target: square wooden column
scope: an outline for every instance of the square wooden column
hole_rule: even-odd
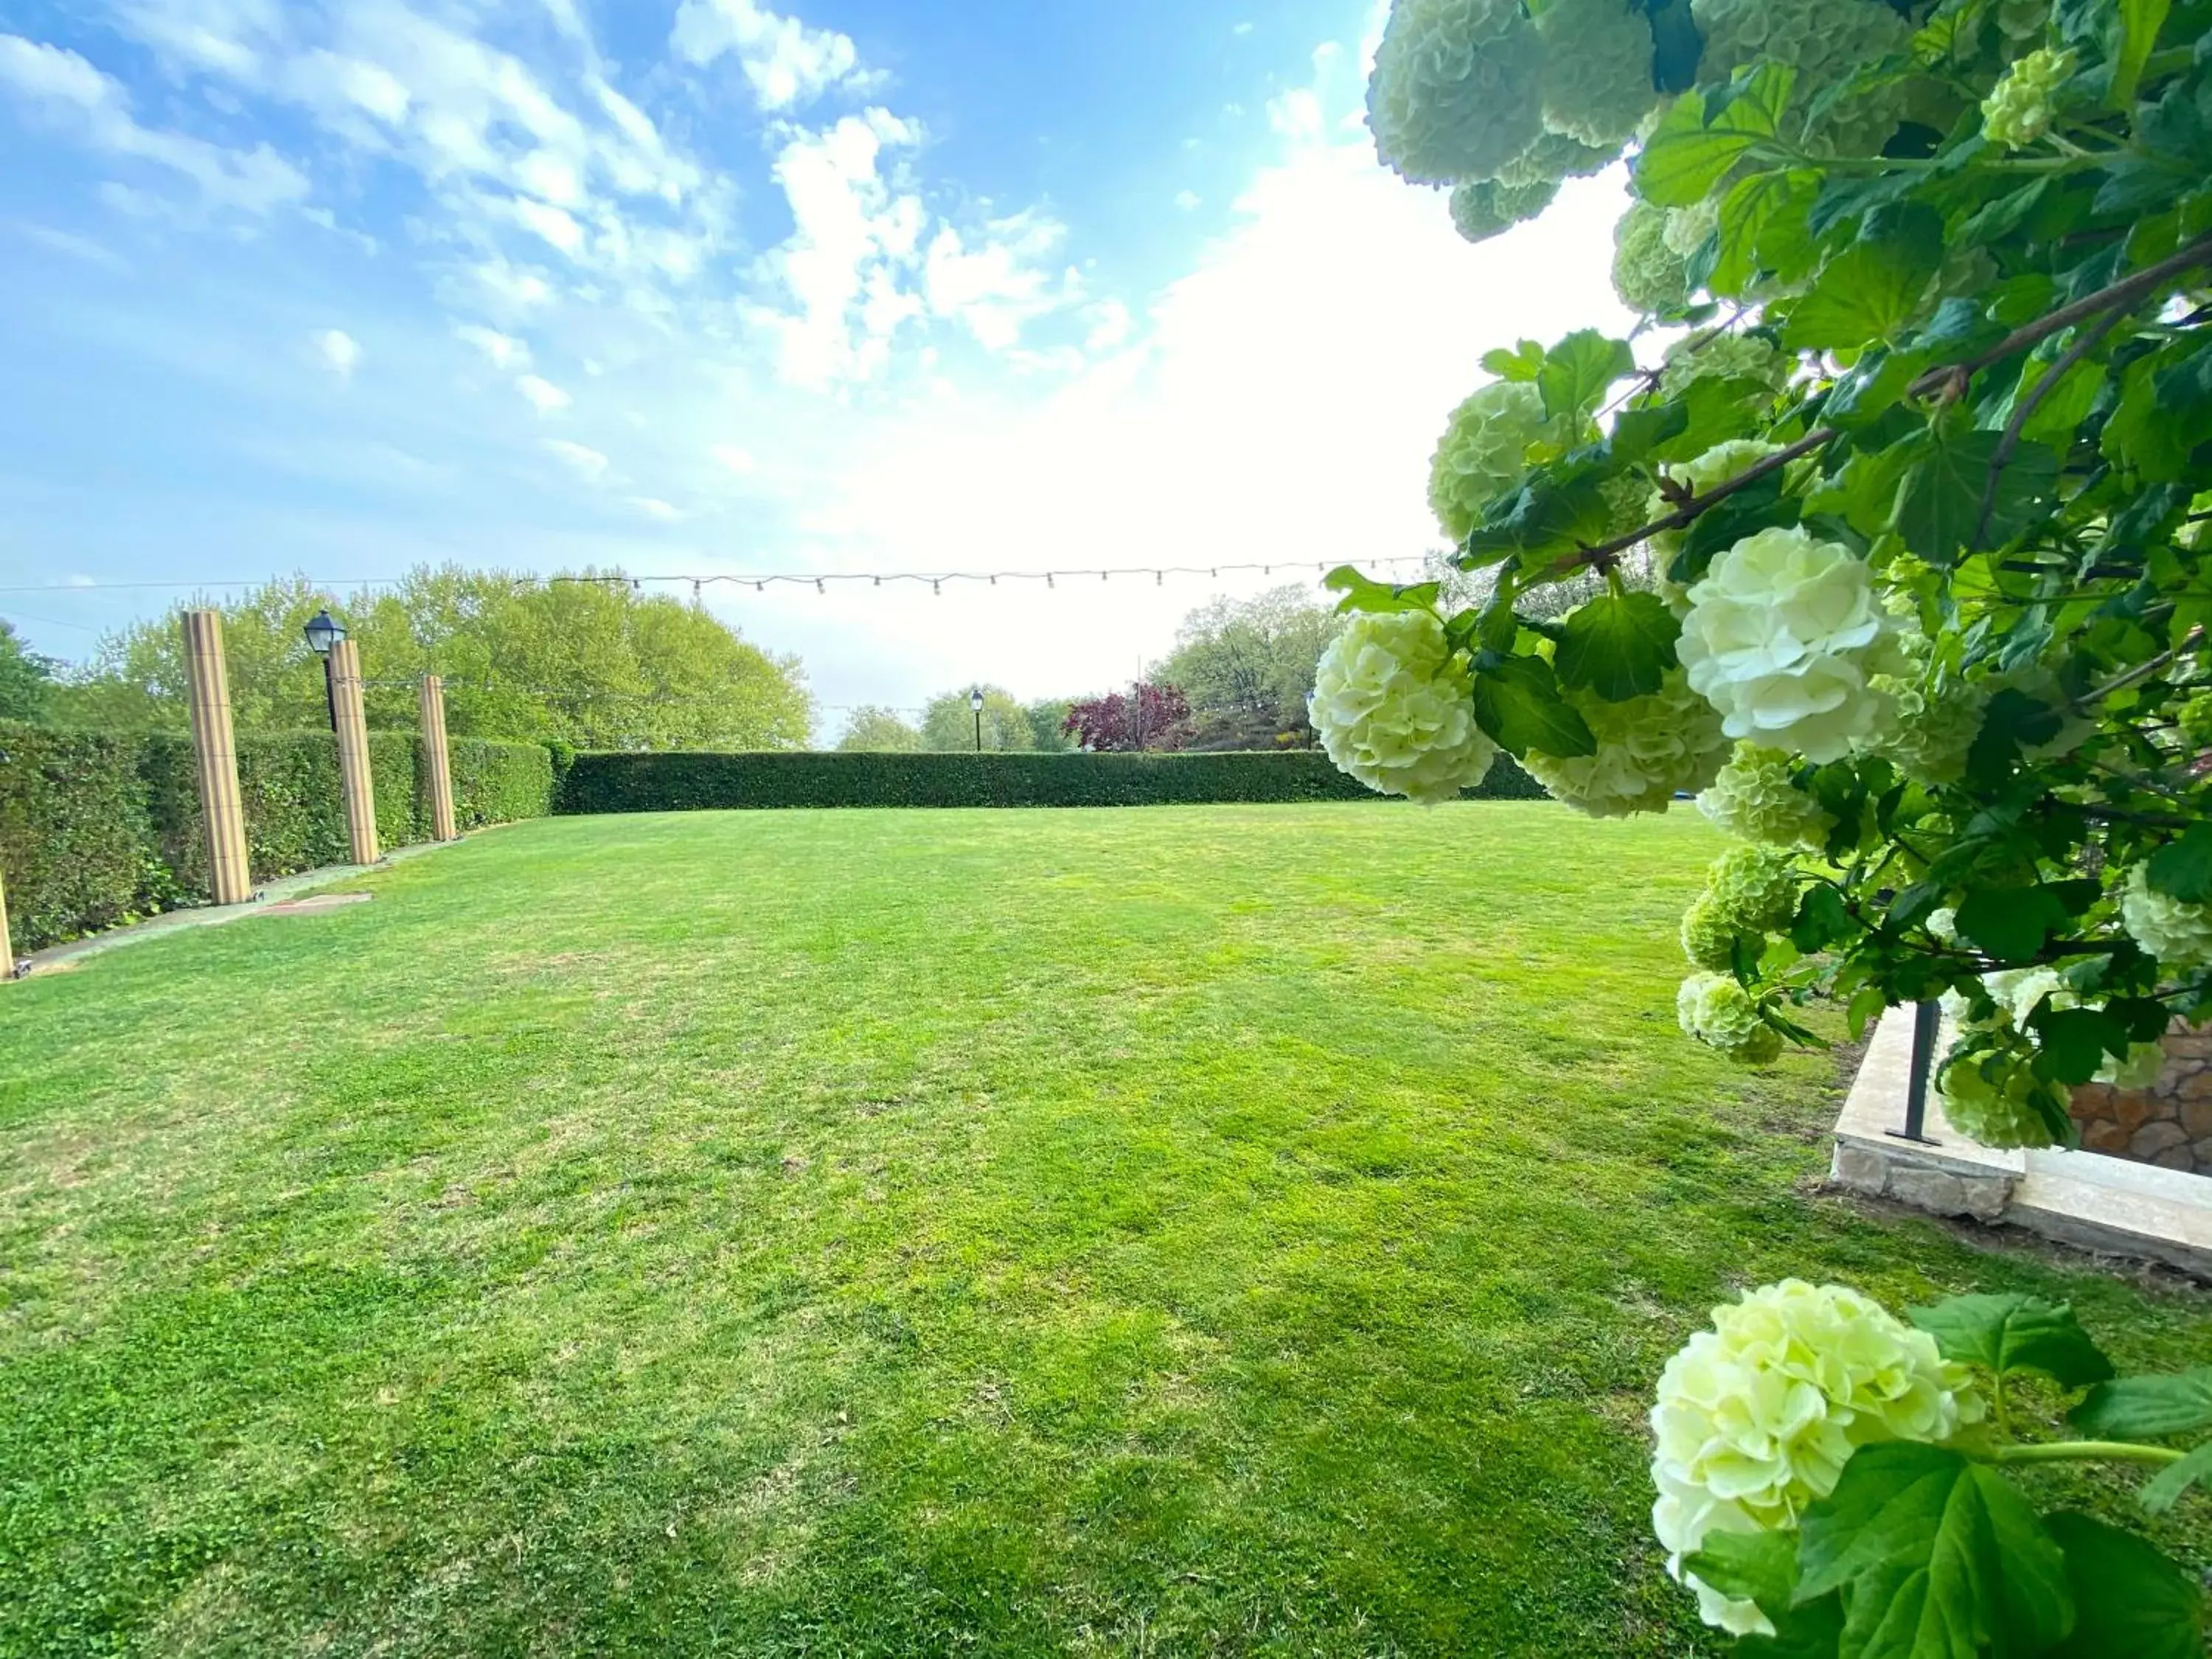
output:
[[[421,735],[428,765],[432,840],[446,843],[458,839],[452,786],[441,677],[428,674],[422,678],[420,688]]]
[[[375,864],[380,855],[375,818],[374,791],[358,647],[349,638],[335,643],[329,657],[332,707],[336,722],[341,782],[352,863],[358,865]]]
[[[213,610],[186,611],[182,618],[189,684],[189,706],[199,797],[207,833],[213,902],[220,906],[246,902],[252,895],[252,882],[240,788],[221,616]]]

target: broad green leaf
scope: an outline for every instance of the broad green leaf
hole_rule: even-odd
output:
[[[2212,823],[2199,822],[2191,826],[2179,839],[2159,849],[2148,861],[2147,879],[2152,889],[2189,903],[2212,902]]]
[[[2124,108],[2132,100],[2143,69],[2170,10],[2171,0],[2118,0],[2120,41],[2113,63],[2110,102],[2114,108]]]
[[[2076,1087],[2091,1082],[2109,1055],[2118,1059],[2126,1054],[2130,1042],[2125,1026],[2100,1008],[2057,1009],[2045,1004],[2032,1015],[2030,1024],[2038,1042],[2040,1065],[2052,1080]]]
[[[1686,585],[1700,579],[1714,557],[1744,538],[1764,529],[1797,523],[1802,510],[1798,501],[1782,493],[1782,473],[1775,470],[1742,488],[1698,516],[1685,533],[1681,545],[1669,568],[1669,580]]]
[[[2076,429],[2089,414],[2106,379],[2106,367],[2101,363],[2087,359],[2072,365],[2045,396],[2021,429],[2024,439],[2055,446],[2062,452],[2070,447]],[[2052,364],[2033,357],[2024,367],[2014,401],[2014,407],[2032,393]]]
[[[2076,1610],[2073,1633],[2050,1654],[2052,1659],[2202,1659],[2204,1653],[2204,1592],[2156,1547],[2139,1538],[2078,1513],[2063,1512],[2048,1516],[2044,1524],[2063,1553],[2065,1573]]]
[[[1686,93],[1676,101],[1642,149],[1635,168],[1638,193],[1645,199],[1663,207],[1688,207],[1700,201],[1763,140],[1775,137],[1795,77],[1792,70],[1770,61],[1730,88]]]
[[[2200,1482],[2212,1482],[2212,1442],[2197,1448],[2179,1461],[2167,1466],[2144,1486],[2139,1495],[2143,1509],[2153,1514],[2163,1514],[2173,1507],[2191,1486]]]
[[[1660,92],[1671,94],[1686,91],[1694,85],[1704,43],[1691,15],[1690,0],[1653,0],[1645,7],[1655,42],[1654,84]]]
[[[2212,1427],[2212,1368],[2200,1368],[2179,1374],[2136,1376],[2101,1382],[2069,1415],[2069,1421],[2083,1434],[2100,1438],[2142,1440],[2187,1433]]]
[[[1597,329],[1583,329],[1569,335],[1547,354],[1537,380],[1548,417],[1579,425],[1598,404],[1610,385],[1635,370],[1634,356],[1627,342],[1611,338]]]
[[[2061,1551],[2018,1492],[1997,1471],[1945,1448],[1898,1441],[1863,1447],[1850,1458],[1832,1494],[1807,1509],[1801,1527],[1799,1599],[1842,1589],[1848,1614],[1842,1650],[1855,1659],[1983,1659],[1986,1654],[2039,1654],[2069,1634],[2075,1608]]]
[[[1907,1309],[1910,1322],[1934,1337],[1944,1358],[1983,1366],[1999,1376],[2025,1370],[2041,1372],[2069,1389],[2101,1382],[2113,1376],[2112,1365],[2079,1325],[2070,1306],[2045,1302],[2019,1294],[1958,1296],[1930,1307]]]
[[[1958,907],[1956,925],[1961,938],[2001,963],[2023,963],[2032,960],[2041,950],[2049,935],[2066,924],[2066,913],[2055,896],[2042,887],[2030,888],[1984,888],[1971,891]]]
[[[1482,368],[1504,380],[1534,384],[1537,380],[1547,361],[1544,348],[1537,341],[1523,339],[1514,349],[1495,349],[1484,354],[1480,360]]]
[[[1559,681],[1570,687],[1589,690],[1607,702],[1657,692],[1666,671],[1674,665],[1680,625],[1665,603],[1654,592],[1603,593],[1580,606],[1565,620],[1565,634],[1556,648],[1555,663]]]
[[[1654,406],[1626,410],[1616,417],[1609,441],[1613,456],[1618,461],[1631,464],[1646,459],[1655,449],[1688,430],[1692,417],[1688,404],[1677,400]]]
[[[1810,955],[1851,937],[1856,930],[1841,895],[1832,886],[1819,883],[1808,888],[1802,897],[1790,929],[1790,939],[1798,950]]]
[[[1684,1568],[1718,1593],[1732,1600],[1752,1601],[1771,1619],[1792,1607],[1798,1578],[1797,1538],[1794,1533],[1776,1531],[1747,1532],[1709,1531],[1701,1548],[1684,1559]]]
[[[1581,715],[1561,699],[1551,665],[1537,657],[1511,656],[1493,659],[1488,653],[1478,659],[1474,681],[1474,704],[1479,726],[1517,760],[1532,749],[1562,759],[1595,755],[1596,741]]]
[[[1942,221],[1933,210],[1916,203],[1880,209],[1865,216],[1858,239],[1825,263],[1809,290],[1792,305],[1783,334],[1785,345],[1800,349],[1855,349],[1890,341],[1917,313],[1922,295],[1942,258]]]
[[[2009,686],[1994,695],[1984,713],[1983,724],[1969,750],[1968,779],[1984,787],[2002,779],[2021,757],[2023,748],[2049,742],[2062,729],[2063,717],[2057,709]]]
[[[1740,295],[1761,269],[1774,269],[1786,280],[1802,276],[1814,258],[1814,244],[1804,222],[1820,189],[1819,175],[1807,169],[1754,173],[1733,185],[1719,208],[1717,258],[1706,283],[1715,295]]]
[[[1349,565],[1336,568],[1322,579],[1324,588],[1344,594],[1338,606],[1339,613],[1400,611],[1433,609],[1441,591],[1440,583],[1400,586],[1376,582]]]
[[[2020,441],[2000,471],[1996,466],[2002,434],[1979,429],[1948,432],[1932,430],[1899,486],[1893,525],[1911,551],[1929,563],[1953,567],[1966,554],[2002,544],[2039,516],[2054,498],[2058,474],[2057,455],[2046,446]]]

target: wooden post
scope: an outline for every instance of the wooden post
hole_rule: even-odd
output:
[[[252,896],[252,883],[238,775],[221,614],[210,609],[185,611],[183,622],[189,683],[190,716],[196,759],[198,791],[207,833],[212,899],[216,905],[242,904]]]
[[[341,781],[352,861],[357,865],[374,864],[380,855],[374,813],[374,790],[357,644],[349,639],[334,644],[329,659]]]
[[[5,901],[4,883],[0,883],[0,983],[13,978],[15,961]]]
[[[432,840],[447,843],[458,839],[452,786],[441,677],[427,674],[421,682],[420,698],[422,738],[428,763]]]

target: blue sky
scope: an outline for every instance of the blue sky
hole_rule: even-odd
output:
[[[1420,500],[1427,449],[1487,346],[1620,319],[1604,276],[1618,179],[1577,185],[1545,220],[1478,249],[1457,240],[1438,195],[1402,185],[1376,166],[1358,112],[1377,10],[1341,0],[1137,0],[1044,5],[994,0],[0,0],[0,609],[43,651],[81,659],[104,628],[162,609],[173,594],[88,583],[234,580],[299,571],[337,585],[442,559],[543,570],[592,563],[646,573],[973,569],[1280,560],[1288,567],[1419,555],[1436,540]],[[1261,582],[1103,583],[1097,592],[705,589],[706,601],[763,646],[799,653],[824,705],[899,703],[980,677],[1032,696],[1104,688],[1168,647],[1177,619],[1214,591]]]

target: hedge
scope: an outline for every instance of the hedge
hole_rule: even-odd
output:
[[[30,950],[210,898],[207,852],[191,739],[185,733],[80,732],[0,722],[0,864],[15,948]],[[331,734],[243,732],[235,740],[252,874],[259,881],[347,860],[349,852]],[[448,744],[458,826],[465,831],[492,823],[544,815],[551,809],[551,757],[543,745],[459,739]],[[371,732],[369,748],[380,842],[392,848],[428,839],[427,757],[414,733]]]
[[[1054,807],[1382,799],[1316,751],[1186,754],[771,752],[721,753],[581,753],[564,758],[556,811],[581,814],[725,809],[892,807]],[[1509,758],[1501,757],[1477,796],[1503,799],[1544,799],[1544,791]]]

